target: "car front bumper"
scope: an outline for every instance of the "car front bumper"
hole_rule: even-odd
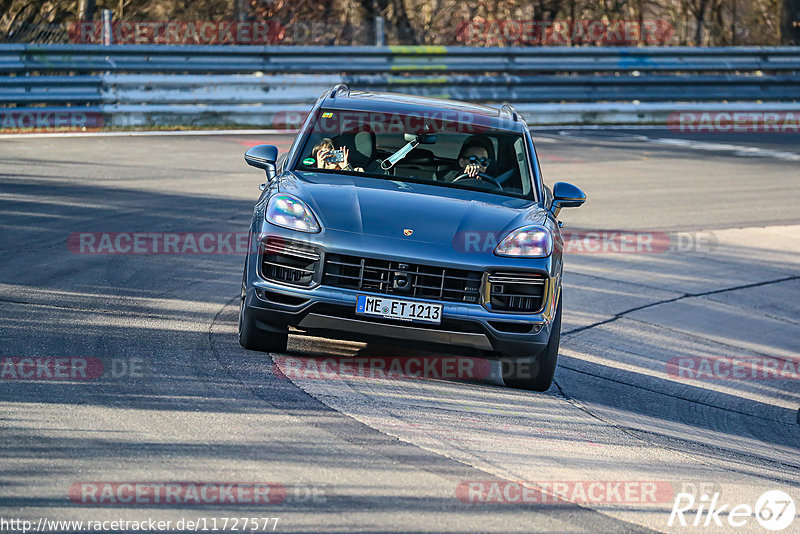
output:
[[[292,287],[260,279],[255,281],[245,292],[245,305],[248,314],[252,314],[259,328],[269,331],[281,331],[290,326],[308,332],[335,338],[371,341],[403,340],[404,344],[429,346],[434,343],[440,349],[464,348],[505,354],[526,355],[536,354],[545,347],[549,339],[552,321],[550,304],[540,314],[524,314],[492,313],[480,305],[412,299],[425,302],[437,302],[443,305],[441,325],[431,325],[413,322],[366,317],[355,314],[357,297],[362,294],[388,297],[383,294],[329,287],[321,285],[310,289]],[[504,332],[502,328],[525,328],[529,325],[529,332]]]
[[[359,255],[434,265],[450,268],[487,272],[507,270],[545,274],[548,278],[543,308],[537,313],[517,313],[493,311],[480,304],[410,297],[324,285],[319,278],[310,288],[265,279],[260,271],[260,249],[251,242],[243,289],[244,306],[261,330],[283,333],[288,326],[330,338],[382,342],[402,339],[404,346],[419,345],[443,351],[456,348],[479,350],[489,356],[493,353],[526,356],[538,354],[548,343],[561,285],[561,256],[537,259],[518,259],[457,252],[432,243],[413,243],[403,239],[356,236],[348,232],[326,230],[319,234],[306,234],[304,244],[318,247],[323,255],[332,253]],[[442,320],[440,325],[367,317],[354,313],[359,294],[442,304]],[[260,222],[258,215],[251,228],[253,241],[258,242],[275,237],[297,242],[298,233]]]

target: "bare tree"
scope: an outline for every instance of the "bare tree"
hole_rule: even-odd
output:
[[[283,29],[279,36],[280,44],[373,44],[375,37],[375,19],[380,16],[385,20],[386,43],[407,45],[424,44],[448,45],[465,44],[463,30],[465,26],[484,29],[484,35],[474,35],[468,44],[479,46],[529,46],[543,43],[509,35],[509,31],[525,21],[535,21],[547,24],[557,20],[571,22],[571,29],[581,31],[573,25],[595,20],[638,22],[641,29],[648,20],[658,20],[674,28],[675,38],[662,44],[682,44],[698,46],[741,44],[763,45],[778,44],[800,44],[800,0],[121,0],[74,0],[0,0],[0,40],[38,40],[43,34],[34,32],[20,33],[26,28],[58,25],[77,21],[81,12],[93,1],[98,11],[105,8],[115,10],[115,20],[140,21],[235,20],[272,21]],[[654,44],[640,38],[635,44]]]
[[[781,14],[782,44],[789,45],[800,45],[800,0],[783,0]]]

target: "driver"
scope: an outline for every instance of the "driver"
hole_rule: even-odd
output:
[[[464,142],[458,156],[458,164],[460,169],[449,171],[442,177],[444,181],[451,182],[459,176],[465,174],[471,178],[481,180],[479,173],[486,174],[489,166],[492,164],[493,158],[494,148],[490,139],[484,136],[474,135],[467,138]]]

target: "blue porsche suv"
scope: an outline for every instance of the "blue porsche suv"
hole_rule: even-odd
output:
[[[246,350],[285,352],[289,331],[339,338],[414,344],[450,352],[457,347],[502,360],[505,384],[540,391],[550,388],[557,363],[561,321],[562,239],[557,218],[562,207],[580,206],[586,199],[580,189],[564,182],[545,187],[531,134],[523,118],[509,105],[499,109],[460,102],[387,93],[357,92],[339,84],[317,99],[287,154],[279,155],[275,146],[259,145],[246,151],[245,162],[266,172],[266,182],[254,210],[241,290],[238,339]]]

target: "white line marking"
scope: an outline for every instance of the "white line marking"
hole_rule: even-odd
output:
[[[129,136],[133,137],[146,136],[197,136],[220,135],[263,135],[286,134],[297,134],[296,130],[275,129],[249,130],[242,130],[235,129],[231,130],[191,130],[169,131],[120,131],[98,132],[60,132],[5,134],[0,134],[0,139],[41,138],[84,137],[125,137]]]
[[[560,125],[556,124],[548,125],[543,124],[541,125],[529,125],[529,130],[533,133],[538,131],[571,130],[601,131],[612,130],[661,130],[668,131],[667,126],[656,124],[652,124],[636,125],[632,124],[606,125],[599,124],[577,125]]]
[[[743,145],[738,145],[695,141],[682,139],[662,138],[658,138],[654,139],[648,138],[646,142],[657,144],[679,146],[694,150],[698,150],[724,152],[732,152],[734,156],[745,157],[765,157],[778,159],[788,161],[800,161],[800,154],[789,152],[764,149]]]
[[[190,130],[168,131],[121,131],[99,132],[63,132],[0,134],[0,139],[47,138],[92,137],[135,137],[158,136],[202,136],[225,135],[261,135],[296,134],[297,130],[276,129],[244,130],[232,129],[230,130]],[[635,135],[636,140],[657,144],[684,147],[688,149],[721,152],[730,152],[737,157],[764,157],[777,159],[785,161],[800,161],[800,154],[791,152],[773,150],[747,146],[669,138],[651,138],[640,135]],[[635,127],[608,127],[586,126],[568,128],[564,127],[542,128],[542,130],[559,130],[559,134],[565,136],[571,135],[566,130],[614,130],[639,129]],[[535,129],[531,128],[536,143],[551,143],[556,141],[552,138],[536,134]],[[612,138],[606,140],[623,140],[619,137]],[[592,138],[592,140],[603,140],[603,138]],[[650,126],[641,129],[654,129]]]
[[[638,134],[601,136],[584,136],[559,128],[558,135],[562,137],[570,137],[590,141],[635,141],[683,148],[687,149],[714,152],[725,152],[738,157],[749,157],[772,158],[785,161],[800,161],[800,154],[792,152],[767,149],[744,145],[711,142],[687,139],[673,138],[653,138]]]

